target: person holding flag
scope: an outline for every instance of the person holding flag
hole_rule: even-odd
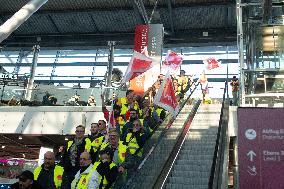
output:
[[[208,82],[207,78],[205,74],[205,72],[204,70],[200,76],[199,80],[197,81],[200,83],[202,92],[202,100],[204,104],[205,101],[205,96],[208,96],[209,92],[208,87]]]
[[[163,81],[154,99],[154,104],[163,108],[172,114],[173,117],[176,117],[178,113],[179,109],[179,105],[175,95],[172,79],[168,71]]]

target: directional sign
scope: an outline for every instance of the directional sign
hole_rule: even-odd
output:
[[[239,172],[239,189],[284,189],[284,116],[284,108],[238,108],[238,150]]]
[[[249,158],[252,163],[253,161],[253,157],[257,155],[255,154],[252,150],[248,152],[247,155]]]

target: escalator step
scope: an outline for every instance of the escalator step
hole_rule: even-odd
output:
[[[167,183],[165,187],[165,189],[208,189],[208,185],[191,185],[177,184]]]
[[[172,173],[172,176],[179,177],[186,177],[197,178],[195,177],[202,178],[209,178],[210,176],[210,172],[198,172],[192,171],[176,170],[174,169]]]
[[[207,185],[209,180],[208,178],[194,178],[178,177],[169,177],[168,182],[173,184],[177,184],[192,185]]]

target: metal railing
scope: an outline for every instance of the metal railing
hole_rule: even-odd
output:
[[[156,138],[152,139],[153,137],[153,135],[149,142],[146,143],[144,147],[144,152],[146,152],[146,154],[133,175],[131,175],[126,184],[122,187],[114,187],[117,188],[121,188],[125,189],[127,188],[131,188],[131,187],[135,181],[136,175],[137,177],[140,171],[141,171],[148,159],[159,145],[173,123],[175,119],[174,118],[170,118],[170,116],[168,115],[165,120],[161,125],[161,126],[164,125],[165,126]],[[177,115],[178,116],[181,111],[189,100],[196,89],[199,85],[199,83],[195,85],[190,94],[186,99],[187,100],[182,101],[180,107],[179,111]],[[162,168],[163,169],[164,165]],[[148,143],[148,147],[147,145]]]
[[[227,168],[227,162],[224,160],[227,158],[228,152],[228,144],[229,140],[228,133],[228,119],[229,113],[228,111],[229,107],[229,103],[226,95],[227,91],[228,84],[229,83],[225,82],[225,86],[223,96],[222,106],[221,111],[217,136],[215,147],[213,160],[211,170],[210,179],[208,184],[208,188],[211,189],[222,189],[227,187],[228,186],[223,186],[227,179],[223,179],[227,176],[223,177],[224,172],[226,172]]]

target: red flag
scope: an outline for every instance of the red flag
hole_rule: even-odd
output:
[[[122,78],[122,83],[124,83],[145,72],[151,68],[153,67],[153,63],[152,59],[143,54],[139,53],[135,51],[134,52],[129,64],[123,79]]]
[[[172,80],[170,76],[169,72],[168,72],[163,81],[163,82],[154,98],[154,104],[155,104],[165,109],[171,113],[175,118],[179,110],[179,106],[175,95],[173,85]]]
[[[207,70],[210,70],[220,67],[221,63],[222,62],[220,62],[214,58],[211,57],[211,58],[206,59],[202,62],[204,63]]]
[[[169,50],[165,59],[163,62],[162,69],[163,71],[161,72],[165,72],[169,71],[171,75],[175,73],[178,69],[180,66],[182,62],[183,58],[175,52]]]
[[[110,113],[109,121],[108,126],[109,124],[109,129],[112,128],[116,128],[116,121],[114,117],[114,113],[113,108],[110,109],[112,109]]]

